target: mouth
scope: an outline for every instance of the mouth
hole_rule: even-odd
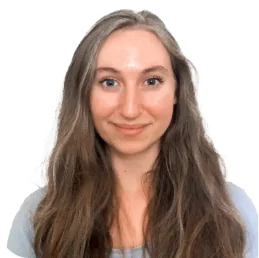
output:
[[[136,124],[132,125],[126,124],[113,124],[116,130],[125,135],[135,135],[139,134],[145,130],[148,126],[148,124]]]

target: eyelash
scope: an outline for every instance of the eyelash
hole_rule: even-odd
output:
[[[116,80],[110,77],[106,77],[104,78],[98,82],[104,86],[102,87],[108,88],[112,88],[112,85],[111,87],[103,85],[104,82],[108,80],[112,80],[116,82],[117,82]],[[154,79],[158,81],[159,83],[163,83],[165,81],[159,76],[152,76],[145,80],[145,82],[150,79]],[[151,85],[151,86],[155,87],[153,86],[159,86],[157,85]]]

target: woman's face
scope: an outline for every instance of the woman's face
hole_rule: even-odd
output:
[[[151,148],[158,148],[160,138],[168,127],[172,118],[174,105],[176,103],[175,92],[175,83],[169,55],[160,41],[153,33],[139,29],[118,30],[107,38],[100,51],[98,56],[95,80],[91,92],[90,105],[95,127],[97,131],[104,141],[110,146],[111,150],[124,155],[143,153]]]

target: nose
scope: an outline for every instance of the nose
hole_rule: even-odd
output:
[[[132,85],[128,87],[125,87],[122,93],[121,92],[120,105],[119,111],[121,115],[122,116],[127,119],[134,119],[138,117],[142,112],[141,93],[138,87]]]

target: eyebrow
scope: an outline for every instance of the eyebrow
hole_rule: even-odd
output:
[[[147,74],[147,73],[159,71],[165,73],[169,73],[168,69],[163,66],[159,65],[155,65],[157,66],[152,66],[144,69],[144,70],[141,71],[142,74]],[[123,73],[121,71],[116,69],[112,67],[99,67],[96,69],[96,73],[99,72],[111,72],[115,74],[118,74]]]

